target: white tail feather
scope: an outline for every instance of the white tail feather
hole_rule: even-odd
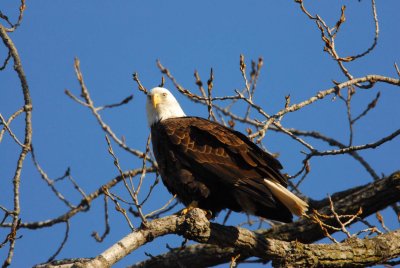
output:
[[[275,197],[281,202],[294,214],[298,216],[304,215],[305,213],[308,209],[308,204],[304,201],[295,195],[287,189],[280,184],[266,179],[264,179],[264,181]]]

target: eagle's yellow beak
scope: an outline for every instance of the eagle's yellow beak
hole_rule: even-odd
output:
[[[154,108],[157,108],[157,106],[160,102],[160,98],[159,94],[155,94],[157,93],[153,94],[152,93],[151,98],[152,104]]]

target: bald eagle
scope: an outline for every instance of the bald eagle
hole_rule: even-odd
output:
[[[151,130],[152,147],[163,182],[171,194],[175,194],[182,203],[187,206],[194,206],[211,212],[214,216],[223,209],[228,209],[238,212],[244,212],[269,219],[284,222],[292,222],[292,213],[300,216],[307,211],[308,204],[286,189],[288,180],[279,171],[282,167],[279,161],[269,154],[261,149],[240,132],[228,128],[218,123],[198,117],[186,116],[176,99],[168,89],[157,87],[148,92],[146,108],[148,123]]]

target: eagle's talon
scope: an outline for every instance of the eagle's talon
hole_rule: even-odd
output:
[[[213,217],[212,211],[210,210],[205,210],[206,214],[206,218],[209,220],[211,220]]]
[[[187,214],[193,209],[198,207],[198,202],[196,201],[192,201],[188,206],[181,211],[181,215],[185,215]]]
[[[192,209],[186,208],[185,208],[181,211],[181,215],[185,215]]]

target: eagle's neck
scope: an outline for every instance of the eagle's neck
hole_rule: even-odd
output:
[[[147,110],[148,124],[150,127],[155,124],[167,119],[174,118],[185,117],[186,115],[178,103],[174,104],[176,105],[158,105],[156,109],[150,106],[146,107],[148,108]]]

